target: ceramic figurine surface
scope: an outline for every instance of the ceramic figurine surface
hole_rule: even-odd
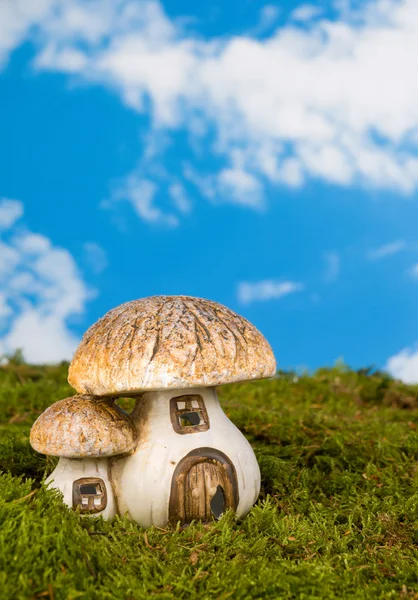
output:
[[[260,332],[248,321],[227,308],[213,301],[184,296],[155,296],[126,303],[112,310],[90,327],[83,337],[70,366],[68,380],[79,394],[55,403],[40,416],[32,427],[30,440],[33,448],[39,452],[60,457],[57,467],[47,480],[47,484],[61,491],[66,504],[84,513],[111,518],[116,514],[126,514],[143,526],[217,519],[227,509],[233,509],[238,517],[243,517],[257,500],[260,487],[260,472],[254,452],[246,439],[224,413],[217,398],[216,385],[273,377],[276,372],[276,363],[270,346]],[[114,401],[123,396],[136,397],[136,405],[131,415],[126,414]]]

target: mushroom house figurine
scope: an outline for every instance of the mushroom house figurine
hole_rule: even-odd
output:
[[[224,413],[217,398],[216,385],[273,377],[276,372],[276,362],[270,346],[264,337],[250,322],[219,303],[187,296],[155,296],[125,303],[111,310],[89,328],[83,337],[70,365],[68,380],[78,394],[57,402],[45,410],[31,428],[30,442],[36,451],[60,457],[57,466],[45,483],[61,491],[65,503],[83,513],[111,518],[116,514],[125,514],[145,527],[217,519],[228,509],[232,509],[238,518],[246,515],[258,498],[260,487],[260,470],[251,445]],[[135,407],[129,416],[115,402],[122,396],[136,398]]]

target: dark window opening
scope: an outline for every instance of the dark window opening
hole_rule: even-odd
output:
[[[189,413],[182,413],[180,416],[180,423],[183,427],[187,426],[191,426],[200,425],[202,421],[201,414],[198,412],[191,412]]]
[[[170,404],[170,414],[173,428],[177,433],[182,434],[192,433],[200,431],[205,431],[209,429],[209,419],[203,399],[200,395],[186,395],[172,398]]]
[[[210,506],[212,514],[214,515],[215,519],[219,519],[224,512],[225,504],[225,494],[223,489],[219,484],[215,493],[210,502]]]
[[[81,478],[73,482],[73,508],[79,508],[80,512],[91,513],[95,513],[103,511],[107,505],[107,496],[105,482],[99,478]]]
[[[98,489],[99,486],[96,484],[97,485],[89,484],[83,484],[85,485],[80,485],[80,494],[83,495],[96,495],[101,492]]]

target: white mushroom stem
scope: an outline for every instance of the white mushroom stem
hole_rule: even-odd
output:
[[[131,517],[144,527],[153,525],[164,526],[169,519],[169,508],[170,494],[174,471],[179,462],[190,452],[202,448],[211,448],[225,454],[235,468],[239,500],[236,513],[238,517],[245,516],[257,499],[260,487],[260,470],[255,456],[250,444],[243,435],[224,413],[217,398],[215,387],[148,392],[140,397],[131,416],[138,430],[138,446],[132,455],[119,459],[113,459],[112,476],[121,514],[128,512]],[[188,395],[200,395],[203,399],[209,420],[209,428],[205,431],[198,431],[182,434],[175,431],[170,414],[170,400],[174,398]]]
[[[116,508],[111,480],[111,473],[109,467],[109,460],[105,458],[67,458],[60,458],[56,468],[46,480],[46,484],[51,488],[58,489],[63,495],[63,500],[69,507],[73,507],[73,486],[74,482],[82,478],[98,478],[102,480],[106,488],[107,500],[106,508],[98,514],[107,519],[113,518],[117,512]]]

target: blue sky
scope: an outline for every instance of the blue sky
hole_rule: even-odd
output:
[[[30,361],[47,362],[69,358],[85,329],[109,309],[125,301],[156,294],[187,294],[217,300],[248,318],[267,336],[281,368],[316,368],[341,358],[355,368],[374,364],[407,381],[418,381],[418,323],[416,307],[418,296],[418,86],[418,7],[414,1],[311,3],[213,2],[126,0],[40,0],[32,6],[25,0],[0,4],[0,352],[7,353],[20,346]]]

